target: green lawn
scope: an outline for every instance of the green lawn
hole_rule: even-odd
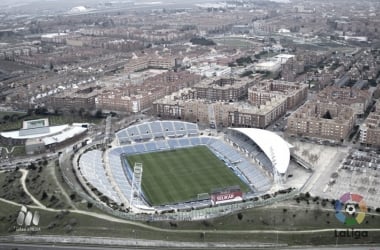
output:
[[[132,168],[135,162],[143,163],[142,189],[152,205],[158,205],[167,204],[195,199],[199,193],[210,193],[213,189],[233,186],[238,184],[244,192],[250,188],[243,182],[219,159],[204,145],[195,147],[143,154],[128,156],[127,161]]]
[[[255,46],[256,45],[252,42],[243,38],[237,38],[229,37],[225,38],[217,38],[213,40],[219,44],[232,47],[243,48],[250,48]]]

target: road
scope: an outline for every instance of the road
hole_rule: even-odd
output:
[[[127,250],[132,249],[148,250],[155,249],[179,249],[184,250],[189,249],[197,249],[192,247],[188,248],[178,247],[174,247],[170,248],[166,247],[162,248],[158,247],[157,248],[153,247],[124,247],[126,246],[118,247],[92,246],[73,246],[47,245],[43,245],[39,244],[33,245],[28,244],[7,243],[3,244],[0,244],[0,250],[7,250],[11,249],[24,250],[88,250],[92,249],[96,250],[99,249],[106,250],[123,249]],[[329,249],[340,250],[380,250],[380,248],[375,246],[353,246],[337,247],[333,246],[319,247],[311,247],[307,246],[301,247],[296,247],[282,248],[280,249],[287,250],[301,249],[316,250],[325,250]],[[202,249],[208,249],[212,250],[223,249],[220,246],[216,247],[212,247],[208,246]],[[234,248],[239,250],[258,249],[253,246],[251,247]],[[260,248],[263,249],[279,249],[277,248],[267,248]],[[228,247],[224,249],[230,249],[232,248]]]
[[[28,170],[24,169],[22,169],[18,170],[22,173],[21,182],[24,192],[27,194],[38,207],[44,209],[47,207],[41,203],[40,202],[40,201],[35,198],[29,191],[26,186],[26,178],[28,174]]]

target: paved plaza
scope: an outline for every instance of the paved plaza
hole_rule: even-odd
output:
[[[309,192],[314,196],[318,196],[331,199],[338,199],[344,194],[348,192],[359,194],[363,196],[368,206],[375,208],[380,207],[380,178],[380,156],[375,152],[365,152],[347,147],[319,145],[314,143],[304,142],[295,140],[290,142],[294,147],[294,152],[303,159],[308,162],[313,166],[313,172],[310,172],[293,163],[289,168],[290,177],[287,181],[285,185],[303,189],[302,192]]]

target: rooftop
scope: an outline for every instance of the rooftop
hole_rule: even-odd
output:
[[[270,131],[260,129],[250,128],[230,128],[233,130],[240,132],[248,137],[258,145],[265,154],[271,161],[273,165],[280,174],[286,173],[290,160],[290,149],[291,145],[286,142],[283,138],[276,134]]]

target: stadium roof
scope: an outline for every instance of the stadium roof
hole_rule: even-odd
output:
[[[270,131],[260,129],[250,128],[230,128],[233,130],[240,132],[248,137],[258,145],[265,154],[271,161],[273,165],[277,170],[280,174],[284,174],[286,172],[289,165],[290,157],[290,152],[289,148],[291,147],[285,140],[278,135]]]
[[[36,133],[26,134],[27,133],[20,134],[20,130],[5,132],[0,133],[0,135],[7,138],[18,139],[28,139],[39,138],[52,135],[59,133],[63,131],[69,127],[68,125],[61,125],[59,126],[53,126],[49,127],[49,130],[45,131],[46,130],[41,130],[40,133]],[[34,129],[29,129],[32,130]]]
[[[78,126],[72,126],[67,129],[56,135],[44,138],[42,140],[46,146],[47,145],[48,145],[56,143],[60,143],[66,140],[85,132],[88,129]]]

